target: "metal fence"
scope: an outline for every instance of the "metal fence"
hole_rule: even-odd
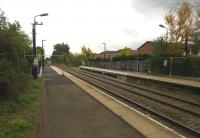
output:
[[[86,64],[84,65],[89,66],[103,68],[113,69],[122,70],[130,71],[139,72],[148,72],[149,68],[149,61],[137,61],[134,60],[130,61],[118,61],[106,62],[100,61],[102,62],[93,62],[95,61],[91,62],[92,61],[86,62]]]
[[[103,68],[121,70],[132,71],[136,72],[151,73],[160,74],[180,76],[200,76],[200,57],[192,57],[188,58],[184,57],[154,57],[144,60],[139,60],[119,61],[89,61],[84,64],[87,66]]]

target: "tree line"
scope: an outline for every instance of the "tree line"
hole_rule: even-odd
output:
[[[79,54],[74,54],[70,52],[70,46],[66,43],[59,43],[54,45],[54,49],[51,57],[51,61],[54,63],[67,64],[65,65],[74,66],[78,66],[85,62],[86,61],[95,59],[95,55],[91,49],[85,46],[82,46],[81,49],[81,53]]]
[[[31,72],[31,65],[32,61],[31,57],[25,57],[25,53],[27,54],[31,54],[31,41],[27,34],[21,30],[21,28],[20,23],[16,21],[13,23],[9,22],[5,14],[1,9],[0,11],[0,94],[4,93],[13,94],[17,94],[22,91],[26,85],[27,80],[26,82],[27,77]]]

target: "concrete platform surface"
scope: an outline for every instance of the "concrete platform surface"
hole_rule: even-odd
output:
[[[151,80],[158,81],[162,82],[175,84],[188,86],[191,87],[200,88],[200,78],[197,79],[196,77],[195,79],[184,77],[173,77],[161,75],[154,75],[142,73],[136,72],[126,71],[122,71],[107,69],[93,67],[81,66],[80,67],[80,68],[88,70],[91,70],[100,72],[104,72],[112,74],[116,74],[121,75],[134,77],[146,79]]]
[[[59,75],[49,67],[46,67],[44,71],[44,77],[46,89],[45,100],[44,99],[45,104],[44,108],[43,126],[41,129],[41,137],[44,138],[142,138],[145,136],[118,117],[109,110],[86,93],[80,88],[76,85],[70,80],[64,76]]]

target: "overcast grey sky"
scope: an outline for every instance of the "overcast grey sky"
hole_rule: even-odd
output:
[[[31,24],[35,15],[47,12],[50,15],[46,17],[38,17],[36,18],[38,22],[43,22],[44,26],[37,26],[37,45],[40,46],[42,38],[46,40],[45,45],[45,51],[49,56],[52,52],[54,44],[64,42],[70,44],[70,51],[74,53],[80,52],[80,48],[83,44],[90,48],[96,53],[103,51],[103,42],[107,42],[107,50],[117,50],[126,46],[133,49],[137,49],[144,41],[152,40],[166,32],[166,30],[157,26],[160,24],[164,24],[164,15],[168,12],[170,8],[176,5],[183,0],[15,0],[0,0],[0,7],[12,23],[15,20],[19,21],[24,31],[32,38],[31,34],[32,28]],[[190,2],[196,3],[200,0],[187,0]]]

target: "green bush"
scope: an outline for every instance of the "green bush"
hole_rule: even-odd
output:
[[[17,22],[11,23],[7,21],[7,19],[2,11],[0,9],[0,89],[1,89],[0,93],[8,93],[12,96],[14,92],[18,93],[17,90],[22,92],[27,81],[27,75],[30,74],[31,65],[32,61],[28,58],[24,58],[24,52],[28,54],[31,50],[31,42],[28,36],[21,29],[19,22]]]
[[[187,60],[187,65],[188,63],[187,67],[187,71],[188,71],[190,76],[200,76],[200,57],[188,57]]]
[[[13,117],[9,124],[9,129],[4,130],[4,137],[7,138],[5,137],[10,138],[25,138],[26,134],[23,132],[27,132],[27,131],[32,129],[33,128],[32,124],[28,122],[20,115]]]
[[[22,95],[18,98],[18,102],[23,105],[28,106],[29,106],[36,101],[37,101],[37,97],[34,95]]]
[[[30,135],[32,130],[32,128],[36,128],[39,123],[40,120],[38,119],[40,110],[41,102],[40,104],[41,100],[40,97],[43,90],[43,83],[42,79],[39,79],[35,80],[30,80],[28,81],[26,89],[24,93],[17,97],[14,97],[6,101],[0,101],[0,138],[24,138]]]

